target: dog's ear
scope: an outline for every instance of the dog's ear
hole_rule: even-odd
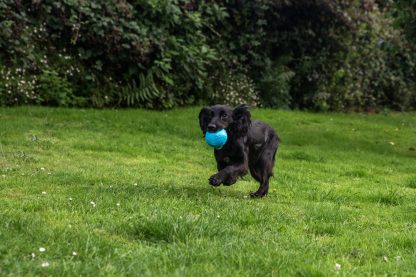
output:
[[[210,121],[210,109],[207,107],[203,107],[200,112],[199,115],[199,121],[200,127],[204,135],[207,131],[207,127]]]
[[[251,124],[251,114],[248,109],[249,108],[246,104],[242,104],[234,108],[232,118],[233,116],[233,129],[235,133],[239,136],[243,136],[246,135]]]

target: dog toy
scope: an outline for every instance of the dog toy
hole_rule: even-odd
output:
[[[216,132],[206,132],[205,137],[205,139],[208,145],[217,149],[219,149],[226,144],[228,137],[227,133],[225,129],[222,129]]]

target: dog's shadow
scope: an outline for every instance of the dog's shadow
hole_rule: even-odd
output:
[[[118,188],[125,193],[132,195],[139,195],[143,197],[151,198],[156,196],[163,198],[177,199],[180,198],[197,198],[201,199],[214,198],[222,198],[245,199],[249,198],[249,194],[254,188],[245,181],[241,181],[231,186],[222,186],[214,187],[208,184],[203,185],[199,182],[194,185],[186,184],[175,184],[157,183],[159,184],[151,183],[140,183],[134,187],[130,185],[122,185]],[[232,187],[235,186],[244,186],[245,190],[237,190]]]
[[[249,196],[250,191],[244,192],[233,189],[231,187],[223,186],[214,187],[208,184],[205,186],[197,185],[193,186],[187,185],[175,186],[171,186],[167,188],[161,187],[161,190],[167,191],[172,197],[176,197],[183,198],[181,197],[196,198],[202,197],[206,198],[208,197],[221,198],[226,198],[243,199]]]

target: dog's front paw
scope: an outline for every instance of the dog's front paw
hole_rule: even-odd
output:
[[[237,182],[237,178],[233,177],[230,177],[226,179],[223,183],[224,186],[230,186]]]
[[[221,183],[221,181],[217,175],[217,174],[213,175],[209,178],[209,184],[213,186],[219,186]]]

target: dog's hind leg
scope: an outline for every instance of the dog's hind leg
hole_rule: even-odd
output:
[[[263,159],[259,159],[257,163],[254,168],[253,167],[250,171],[252,175],[260,184],[260,185],[257,191],[255,192],[250,193],[250,196],[255,197],[262,197],[266,195],[267,195],[269,188],[269,179],[272,174],[269,168],[266,168],[269,161],[264,161]]]
[[[250,171],[252,175],[260,184],[260,185],[257,191],[250,194],[250,196],[255,197],[262,197],[268,194],[269,186],[269,180],[272,175],[273,177],[273,170],[275,159],[275,155],[278,147],[278,143],[277,138],[273,136],[270,141],[266,144],[264,149],[260,155],[256,163],[250,166]]]

